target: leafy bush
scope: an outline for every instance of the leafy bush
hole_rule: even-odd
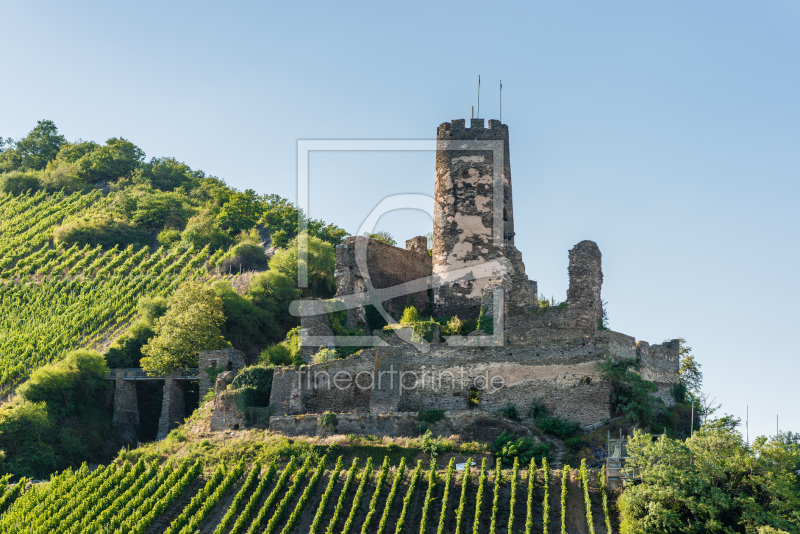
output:
[[[231,249],[231,258],[226,261],[225,265],[230,264],[240,270],[252,270],[261,271],[267,268],[269,261],[264,249],[259,245],[244,242],[236,245]],[[226,266],[224,270],[228,270]]]
[[[274,365],[300,365],[303,363],[300,342],[300,326],[289,331],[284,341],[269,347],[263,351],[260,356],[260,361],[270,363]]]
[[[336,414],[328,411],[319,416],[319,422],[321,426],[330,430],[331,429],[335,428],[338,422]]]
[[[579,431],[580,425],[578,422],[570,421],[564,419],[558,416],[547,416],[537,420],[536,425],[542,432],[565,440],[574,436]]]
[[[240,371],[235,377],[231,384],[231,389],[246,391],[243,395],[242,407],[265,407],[269,405],[274,369],[270,367],[258,366],[250,366]]]
[[[261,354],[260,360],[277,366],[285,366],[292,365],[293,361],[291,350],[283,343],[279,343],[266,348]]]
[[[780,441],[759,437],[749,447],[739,433],[732,429],[704,427],[684,441],[662,437],[654,441],[651,436],[638,431],[628,440],[626,470],[636,473],[637,483],[627,485],[619,500],[622,533],[701,532],[754,532],[765,526],[790,532],[800,531],[800,496],[795,485],[796,453],[787,450]]]
[[[185,228],[181,235],[181,240],[188,246],[192,246],[196,249],[202,249],[207,245],[212,252],[227,247],[234,241],[228,234],[220,229],[209,212],[203,212],[189,219]]]
[[[397,243],[391,234],[385,231],[381,231],[373,233],[366,232],[362,235],[369,238],[380,242],[389,245],[395,246]]]
[[[19,195],[24,193],[29,190],[35,192],[41,188],[40,173],[36,171],[13,171],[4,174],[0,174],[0,194],[6,194]]]
[[[482,331],[488,335],[493,335],[493,330],[494,324],[491,316],[487,315],[487,311],[485,307],[481,306],[480,314],[479,315],[477,325],[477,329]]]
[[[139,320],[132,324],[128,331],[117,338],[107,350],[104,356],[107,364],[111,368],[125,368],[138,367],[141,359],[143,355],[140,349],[156,334],[149,321],[143,320]]]
[[[542,401],[540,399],[534,398],[531,404],[531,408],[529,412],[529,416],[535,420],[541,417],[549,415],[549,411]]]
[[[432,459],[437,456],[454,448],[454,443],[441,437],[434,437],[430,430],[426,430],[424,434],[418,438],[420,449],[424,452],[431,455]]]
[[[638,373],[639,367],[635,358],[614,361],[608,356],[605,361],[598,363],[598,367],[604,379],[610,383],[612,409],[617,413],[623,414],[629,422],[643,426],[649,426],[655,418],[657,410],[663,405],[663,401],[652,394],[658,391],[654,382],[643,380]]]
[[[519,415],[517,410],[516,405],[509,403],[501,411],[501,415],[511,420],[516,421],[521,421],[521,417]]]
[[[530,463],[532,459],[540,460],[548,456],[550,452],[550,444],[546,443],[538,443],[534,441],[523,437],[515,438],[513,435],[503,431],[499,437],[493,442],[492,451],[496,457],[503,459],[505,461],[510,462],[519,457],[519,462],[526,464]]]
[[[299,325],[299,319],[289,313],[290,304],[301,297],[301,292],[296,286],[296,277],[292,278],[284,274],[273,271],[266,271],[255,275],[251,278],[250,287],[247,294],[256,306],[272,313],[280,327],[288,330]]]
[[[245,351],[255,346],[264,344],[269,341],[274,341],[277,337],[277,328],[272,314],[254,304],[251,298],[240,295],[235,291],[227,280],[218,280],[212,284],[212,288],[222,302],[225,319],[221,329],[222,335],[235,347]]]
[[[86,461],[104,461],[111,458],[116,451],[114,433],[111,423],[111,410],[106,401],[109,386],[105,379],[108,370],[102,355],[94,351],[80,350],[69,353],[62,361],[41,367],[33,372],[29,380],[19,388],[17,398],[0,409],[0,446],[7,454],[5,469],[18,476],[32,476],[42,478],[57,470]]]
[[[335,249],[332,245],[312,235],[298,236],[289,243],[288,248],[277,251],[269,260],[269,268],[296,280],[298,269],[298,265],[303,264],[307,268],[309,287],[303,291],[305,296],[313,296],[319,298],[325,298],[332,297],[335,292],[335,279],[334,275],[335,263]],[[304,237],[308,240],[307,259],[305,263],[300,261],[298,254],[299,241]]]
[[[338,359],[338,355],[336,350],[332,350],[327,348],[321,348],[317,353],[313,355],[310,362],[315,364],[322,363]]]
[[[66,246],[76,245],[81,246],[89,245],[93,247],[99,245],[105,248],[111,248],[117,245],[124,247],[129,245],[140,246],[149,246],[152,242],[152,237],[147,231],[128,222],[116,219],[108,212],[87,217],[70,220],[57,227],[54,232],[54,243]]]

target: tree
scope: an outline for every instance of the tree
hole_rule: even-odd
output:
[[[621,516],[620,530],[624,534],[699,533],[751,533],[764,526],[795,532],[800,531],[800,495],[796,490],[796,479],[792,470],[797,460],[797,452],[786,448],[779,440],[759,438],[749,448],[743,441],[741,434],[729,428],[703,428],[685,441],[675,440],[663,436],[655,442],[650,435],[636,431],[627,446],[628,457],[625,468],[637,478],[627,483],[619,501]]]
[[[96,148],[78,160],[79,166],[86,180],[92,182],[110,181],[127,176],[141,163],[145,155],[140,148],[123,138],[112,138],[107,141],[106,145]]]
[[[138,168],[134,174],[133,179],[134,183],[143,183],[162,191],[171,191],[182,185],[189,189],[197,184],[197,176],[188,165],[173,158],[169,157],[164,158],[152,158],[149,163],[145,164]]]
[[[229,345],[222,335],[221,328],[225,321],[222,301],[211,288],[195,280],[183,284],[170,298],[166,314],[157,321],[156,334],[142,349],[142,353],[146,355],[141,361],[142,368],[151,373],[163,372],[172,369],[198,366],[199,351],[225,348]]]
[[[189,219],[185,229],[181,235],[181,240],[188,245],[190,245],[199,250],[208,245],[210,250],[213,251],[229,246],[234,240],[219,228],[209,212],[205,211]]]
[[[223,303],[225,319],[222,329],[223,336],[235,347],[244,351],[268,341],[274,340],[277,334],[277,327],[272,313],[254,305],[251,299],[238,294],[227,280],[218,280],[212,284],[212,288]]]
[[[685,384],[689,394],[692,399],[699,399],[701,392],[703,379],[702,366],[691,353],[693,348],[687,346],[684,338],[679,338],[679,355],[680,361],[679,376],[680,380]]]
[[[298,268],[301,264],[307,270],[309,287],[303,291],[305,296],[313,296],[319,298],[326,298],[333,296],[335,288],[334,270],[335,266],[335,249],[332,245],[314,236],[310,236],[306,233],[292,240],[287,249],[277,251],[272,257],[269,264],[270,269],[283,274],[297,281]],[[302,239],[307,239],[307,260],[302,262],[299,258],[299,245]]]
[[[233,235],[237,234],[244,230],[248,230],[256,225],[260,218],[263,211],[263,206],[259,197],[251,188],[242,193],[234,193],[226,203],[222,207],[217,217],[217,221],[220,227]]]
[[[55,159],[62,145],[66,143],[64,136],[60,135],[56,126],[53,121],[47,120],[38,121],[36,127],[24,138],[17,141],[15,149],[19,155],[21,166],[30,169],[40,170],[45,168],[48,162]]]
[[[281,327],[287,330],[299,325],[298,318],[290,315],[289,308],[292,302],[301,298],[302,294],[296,286],[295,279],[279,272],[270,270],[256,275],[251,278],[248,294],[257,306],[271,312]]]

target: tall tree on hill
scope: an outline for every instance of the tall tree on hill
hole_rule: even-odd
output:
[[[219,349],[230,346],[221,333],[221,328],[225,321],[222,301],[213,290],[199,282],[191,281],[182,285],[170,299],[166,314],[157,321],[156,334],[141,350],[146,356],[141,359],[142,368],[149,373],[157,373],[180,368],[197,367],[199,351]]]
[[[47,120],[38,121],[36,127],[24,138],[17,141],[15,149],[19,155],[21,166],[26,168],[39,170],[44,169],[48,162],[54,159],[58,153],[62,145],[66,143],[65,137],[59,134],[56,126],[53,121]]]
[[[259,197],[251,188],[242,193],[234,193],[230,198],[222,207],[217,217],[217,222],[221,228],[227,231],[232,235],[238,234],[244,230],[248,230],[254,227],[261,217],[264,207]]]

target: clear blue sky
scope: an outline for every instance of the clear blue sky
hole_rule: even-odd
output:
[[[478,73],[483,77],[481,116],[497,118],[497,81],[503,80],[503,121],[510,126],[517,240],[530,274],[547,296],[565,297],[567,250],[583,238],[597,241],[603,253],[604,287],[612,328],[652,343],[675,337],[686,337],[704,368],[706,389],[723,402],[723,410],[742,417],[750,405],[751,434],[774,433],[776,412],[781,414],[781,428],[800,431],[800,352],[797,341],[800,260],[798,203],[800,191],[800,5],[796,2],[588,2],[290,3],[154,2],[150,3],[14,2],[2,7],[0,41],[0,136],[20,138],[40,119],[53,119],[69,140],[123,136],[138,144],[149,156],[174,156],[235,186],[295,198],[297,139],[431,139],[439,122],[470,117]],[[355,231],[368,211],[385,195],[401,192],[433,193],[433,154],[323,154],[311,158],[311,215]],[[420,212],[399,212],[383,218],[379,226],[401,240],[427,232],[431,222]]]

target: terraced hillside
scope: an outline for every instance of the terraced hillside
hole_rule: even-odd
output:
[[[456,471],[453,460],[441,471],[432,460],[427,467],[420,461],[415,466],[391,465],[386,458],[380,466],[355,458],[349,465],[312,455],[301,459],[293,457],[284,464],[274,460],[264,466],[257,462],[248,469],[243,461],[227,467],[223,465],[204,478],[201,461],[185,460],[177,466],[158,467],[156,462],[142,458],[136,463],[64,472],[22,493],[19,485],[6,487],[0,501],[0,532],[75,532],[252,534],[259,533],[361,534],[412,533],[540,533],[544,532],[607,533],[611,527],[602,476],[583,467],[563,478],[561,471],[551,472],[546,465],[537,470],[534,463],[522,470],[516,463],[503,470],[490,469],[485,462],[468,471]]]
[[[66,195],[62,193],[47,195],[42,191],[32,194],[0,196],[0,390],[7,390],[10,384],[24,379],[37,367],[52,361],[71,349],[100,346],[120,332],[134,315],[136,304],[141,296],[169,295],[183,280],[206,276],[222,260],[224,249],[210,256],[207,248],[195,250],[136,248],[59,246],[53,242],[53,229],[66,218],[103,209],[107,199],[97,190],[91,193]]]

